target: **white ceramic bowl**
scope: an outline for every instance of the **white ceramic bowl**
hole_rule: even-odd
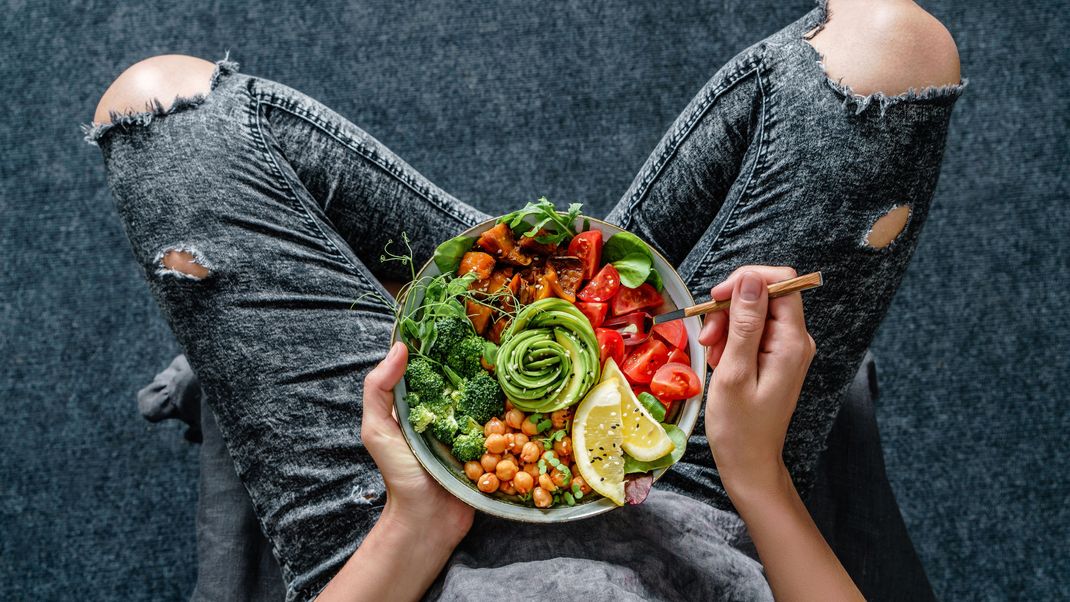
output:
[[[587,495],[574,506],[561,505],[545,509],[536,508],[512,501],[503,496],[483,494],[464,474],[462,464],[450,455],[450,449],[428,434],[415,433],[408,420],[409,409],[404,397],[406,392],[404,379],[395,387],[395,401],[396,413],[406,441],[417,459],[436,481],[457,497],[476,509],[498,517],[525,522],[547,523],[573,521],[594,516],[618,508],[613,502],[595,494]],[[652,247],[654,257],[654,267],[662,277],[666,302],[658,313],[693,305],[694,301],[684,282],[671,265]],[[692,366],[704,386],[706,379],[705,351],[697,340],[702,324],[699,316],[683,319],[688,335],[689,354]],[[676,412],[675,423],[689,438],[699,414],[703,391],[686,401]],[[602,231],[605,239],[623,230],[604,221],[580,215],[576,222],[577,229],[588,219],[592,228]],[[496,224],[496,219],[491,219],[467,230],[463,235],[476,237]],[[430,260],[417,274],[417,278],[432,277],[441,273]],[[406,309],[422,302],[422,291],[416,290],[405,298]],[[652,472],[655,483],[667,469]],[[400,340],[399,330],[395,324],[392,342]]]

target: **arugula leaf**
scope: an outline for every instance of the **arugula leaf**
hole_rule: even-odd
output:
[[[475,242],[475,238],[463,236],[457,236],[442,243],[436,247],[433,256],[433,261],[442,273],[454,272],[458,267],[463,255],[470,250]]]
[[[638,395],[638,399],[647,411],[659,422],[665,421],[666,407],[651,394],[647,392],[643,392]]]
[[[545,197],[541,197],[536,203],[529,202],[524,208],[506,215],[498,219],[498,223],[505,223],[517,234],[531,238],[535,238],[537,242],[544,244],[559,244],[577,234],[573,224],[579,216],[582,208],[582,204],[576,203],[570,204],[567,212],[557,212],[555,205]],[[530,223],[527,218],[531,218],[535,221]],[[542,229],[543,235],[539,234]]]
[[[669,467],[681,459],[686,449],[687,438],[683,431],[673,424],[663,424],[668,435],[674,444],[674,449],[668,454],[652,461],[646,462],[639,461],[626,454],[624,456],[624,474],[643,473]]]
[[[617,270],[620,276],[620,280],[622,285],[628,288],[638,288],[648,279],[649,275],[652,270],[652,266],[649,258],[641,253],[631,253],[618,260],[612,262],[612,264]]]

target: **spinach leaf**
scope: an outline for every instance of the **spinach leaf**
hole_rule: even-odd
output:
[[[655,460],[647,462],[638,461],[625,453],[624,458],[624,474],[643,473],[671,466],[682,458],[686,449],[687,439],[683,431],[673,424],[664,424],[667,433],[674,444],[674,449],[668,454]]]
[[[484,361],[491,366],[496,366],[497,362],[498,349],[499,349],[498,345],[490,341],[486,341],[484,346],[483,357]]]
[[[652,267],[646,280],[647,283],[649,283],[659,292],[663,291],[664,285],[661,277],[656,268],[657,267]]]
[[[442,273],[454,272],[458,267],[463,255],[472,248],[476,238],[461,236],[457,236],[442,243],[436,248],[433,257],[433,261]]]
[[[643,392],[638,395],[638,399],[646,409],[658,422],[662,422],[665,418],[666,410],[665,406],[651,394],[646,392]]]
[[[640,254],[648,258],[651,265],[653,265],[653,254],[648,245],[637,236],[628,232],[620,232],[610,237],[606,242],[603,248],[603,259],[608,262],[612,263],[622,259],[631,254]]]
[[[647,280],[652,269],[650,259],[641,253],[631,253],[618,260],[612,262],[612,264],[617,270],[620,276],[620,280],[622,285],[628,288],[638,288]]]
[[[637,236],[628,232],[620,232],[610,237],[606,242],[603,248],[603,258],[617,269],[621,276],[621,283],[628,288],[636,288],[645,282],[650,282],[659,292],[664,288],[660,276],[654,268],[654,256],[649,246]]]

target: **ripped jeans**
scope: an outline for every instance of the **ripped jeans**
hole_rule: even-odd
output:
[[[172,109],[115,117],[113,124],[89,128],[86,138],[100,146],[121,221],[152,293],[200,379],[239,476],[280,565],[291,599],[311,599],[354,551],[385,503],[385,487],[359,436],[363,375],[385,356],[392,326],[391,308],[369,291],[388,296],[379,279],[403,277],[396,265],[379,263],[385,245],[407,231],[418,263],[429,257],[435,244],[488,217],[435,186],[364,131],[308,96],[275,82],[238,73],[235,62],[219,61],[209,95],[179,100]],[[824,273],[826,286],[805,295],[806,322],[818,349],[787,436],[784,458],[799,489],[805,492],[842,398],[892,299],[918,241],[937,182],[950,116],[962,85],[891,97],[860,98],[827,78],[804,34],[823,23],[822,7],[738,55],[714,75],[672,125],[608,219],[642,236],[674,263],[697,299],[742,264],[775,264]],[[683,459],[657,485],[731,511],[699,424]],[[889,244],[871,245],[867,234],[880,216],[905,205],[910,216]],[[188,269],[163,264],[172,251]],[[516,199],[503,213],[529,199]]]

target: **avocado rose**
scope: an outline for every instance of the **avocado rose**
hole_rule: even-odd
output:
[[[523,308],[503,335],[496,362],[497,379],[506,396],[518,408],[526,412],[548,413],[570,406],[582,398],[599,379],[600,369],[599,347],[594,331],[585,315],[569,302],[558,298],[547,298],[533,303]]]

